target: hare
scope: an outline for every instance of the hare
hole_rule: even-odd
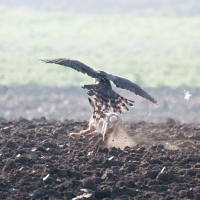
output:
[[[93,113],[89,121],[89,125],[88,129],[80,131],[79,133],[70,133],[69,135],[76,138],[78,137],[87,135],[92,134],[99,134],[99,133],[103,135],[103,141],[106,142],[110,134],[115,134],[116,136],[122,126],[122,120],[120,116],[118,114],[110,112],[105,112],[101,111],[97,105],[95,105],[94,101],[92,101],[89,97],[88,99],[90,104],[93,109]]]

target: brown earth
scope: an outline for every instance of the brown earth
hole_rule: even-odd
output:
[[[200,199],[200,133],[199,114],[199,89],[187,89],[192,95],[189,100],[184,99],[184,88],[175,89],[163,88],[146,90],[160,101],[158,106],[154,106],[141,98],[126,94],[128,98],[136,100],[135,107],[123,115],[124,123],[124,130],[115,138],[111,138],[107,145],[103,143],[101,135],[88,136],[76,140],[67,135],[71,132],[75,132],[87,128],[88,124],[82,119],[89,119],[91,112],[84,90],[77,88],[54,88],[30,86],[14,88],[0,87],[0,114],[2,118],[0,122],[0,199],[48,199],[52,200],[63,199],[86,199],[90,200],[103,199]],[[71,119],[84,121],[80,122],[64,119]],[[45,116],[48,120],[40,117]]]
[[[120,141],[111,140],[109,144],[109,148],[103,143],[101,135],[84,137],[79,139],[70,138],[68,135],[71,131],[78,131],[87,127],[87,122],[75,122],[68,120],[61,122],[49,121],[43,118],[35,120],[29,121],[24,119],[17,121],[5,121],[0,123],[0,191],[1,199],[77,199],[88,199],[92,200],[99,199],[186,199],[200,199],[200,125],[190,124],[178,125],[172,119],[165,123],[128,123],[124,124],[126,135],[123,134],[119,135]]]

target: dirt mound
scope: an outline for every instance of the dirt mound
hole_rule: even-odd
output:
[[[146,122],[126,124],[125,131],[127,135],[121,135],[121,144],[132,141],[132,147],[127,146],[123,149],[112,147],[108,148],[101,141],[102,135],[84,137],[79,139],[70,138],[68,135],[71,131],[77,131],[87,127],[87,122],[80,123],[66,120],[63,122],[51,122],[44,119],[29,121],[25,120],[5,122],[0,122],[0,188],[1,186],[0,194],[2,199],[92,199],[182,199],[200,199],[200,125],[178,125],[170,121],[165,124],[144,123]]]

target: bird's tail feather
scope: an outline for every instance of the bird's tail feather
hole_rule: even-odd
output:
[[[98,104],[99,105],[101,110],[104,111],[110,111],[121,114],[122,112],[123,114],[124,110],[128,111],[129,110],[127,106],[133,106],[134,101],[132,100],[127,99],[121,96],[115,92],[111,89],[109,89],[100,85],[93,84],[91,85],[86,85],[82,86],[83,89],[87,89],[88,90],[87,94],[93,98]]]

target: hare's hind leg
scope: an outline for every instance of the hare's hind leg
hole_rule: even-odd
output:
[[[91,120],[90,120],[88,129],[80,131],[79,133],[72,133],[74,132],[70,133],[69,132],[69,136],[76,138],[83,136],[88,135],[92,133],[95,133],[96,130],[94,122]]]
[[[108,132],[108,126],[109,126],[107,122],[105,120],[103,124],[102,131],[103,140],[105,143],[108,139],[108,135],[107,130]]]
[[[73,132],[68,135],[75,138],[77,138],[83,136],[88,135],[94,132],[96,131],[94,130],[96,130],[94,126],[89,127],[88,129],[80,131],[79,133],[73,133]]]

